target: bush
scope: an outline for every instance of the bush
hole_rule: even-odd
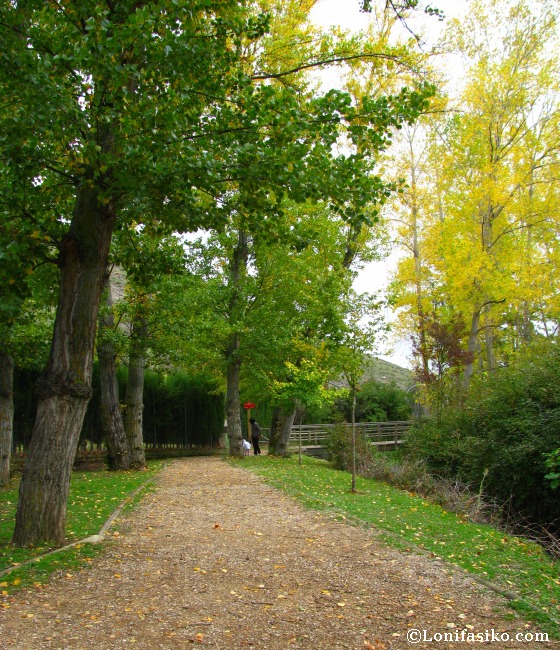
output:
[[[560,518],[560,502],[557,491],[545,477],[549,470],[546,465],[546,456],[558,448],[560,437],[560,351],[556,345],[548,343],[534,346],[520,354],[514,366],[499,369],[474,383],[464,405],[446,410],[439,421],[427,421],[416,427],[407,441],[406,450],[409,458],[424,458],[429,469],[476,487],[484,482],[485,493],[500,503],[507,503],[515,514],[532,522],[547,524]]]
[[[356,437],[356,470],[360,476],[386,483],[400,489],[419,494],[449,511],[463,514],[471,520],[482,523],[495,522],[497,518],[497,509],[491,504],[484,502],[479,494],[473,493],[469,486],[458,480],[434,475],[429,472],[426,464],[422,459],[402,458],[399,452],[380,452],[360,436]],[[336,469],[351,471],[352,465],[352,452],[351,427],[347,425],[338,425],[333,431],[328,443],[331,462]]]

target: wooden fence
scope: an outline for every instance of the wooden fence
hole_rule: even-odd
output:
[[[356,423],[356,433],[379,447],[388,446],[395,447],[404,442],[407,433],[414,421],[393,421],[391,422],[378,422]],[[291,444],[299,444],[301,435],[301,444],[306,446],[310,445],[323,446],[334,428],[342,425],[338,424],[325,424],[299,425],[295,424],[292,429]],[[269,429],[262,429],[263,438],[266,442],[269,437]],[[347,427],[352,426],[347,423]]]

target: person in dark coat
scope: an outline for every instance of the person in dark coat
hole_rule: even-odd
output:
[[[251,425],[251,437],[255,455],[260,455],[261,451],[259,445],[259,441],[261,433],[260,427],[253,417],[249,421]]]

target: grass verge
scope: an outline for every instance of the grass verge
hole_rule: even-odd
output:
[[[351,479],[350,473],[333,469],[324,461],[303,457],[301,467],[296,456],[288,459],[261,456],[243,458],[242,466],[260,475],[270,484],[297,498],[306,506],[318,510],[331,510],[348,519],[350,523],[363,523],[382,533],[387,542],[412,552],[420,550],[462,568],[472,574],[518,596],[510,604],[526,618],[538,624],[541,630],[556,638],[560,638],[560,563],[552,561],[536,543],[508,535],[493,527],[472,523],[457,514],[450,513],[418,496],[372,480],[357,477],[357,494],[350,493]]]
[[[26,548],[14,548],[10,543],[13,530],[18,493],[18,485],[16,481],[12,486],[0,489],[0,571],[21,563],[38,558],[35,562],[14,570],[8,574],[0,577],[0,593],[4,596],[10,596],[15,590],[25,587],[41,588],[53,571],[64,570],[68,573],[88,565],[102,549],[102,545],[86,544],[79,544],[71,548],[46,557],[39,557],[53,549],[47,546],[41,546]],[[154,476],[163,467],[163,461],[148,462],[148,471],[138,472],[117,472],[101,471],[73,472],[68,503],[66,545],[98,533],[104,523],[115,509],[137,488]],[[141,493],[135,498],[140,499]]]

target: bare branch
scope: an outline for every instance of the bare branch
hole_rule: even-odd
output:
[[[272,74],[273,73],[252,76],[251,79],[254,80],[278,79],[307,69],[315,68],[338,63],[343,63],[354,60],[375,59],[382,59],[394,62],[399,62],[398,57],[386,54],[378,53],[372,54],[362,54],[349,56],[333,57],[333,58],[315,62],[303,64],[290,70]],[[403,67],[406,64],[402,63]]]

